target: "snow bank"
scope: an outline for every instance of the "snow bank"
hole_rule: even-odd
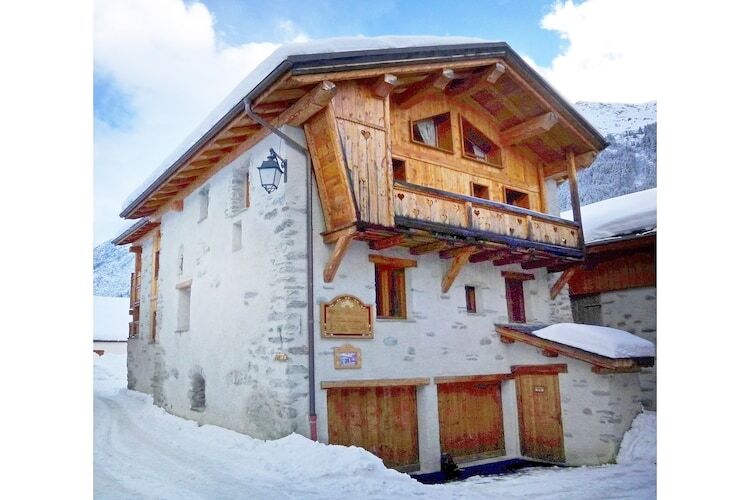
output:
[[[94,296],[94,325],[93,340],[100,341],[123,340],[127,340],[128,336],[128,326],[130,321],[129,308],[129,297],[112,297]]]
[[[656,188],[642,191],[604,200],[581,207],[581,214],[585,239],[587,243],[617,236],[645,232],[656,228]],[[572,211],[561,212],[561,217],[573,221]]]
[[[650,411],[644,411],[635,418],[631,425],[631,429],[627,431],[623,438],[617,458],[617,464],[629,464],[641,462],[656,464],[656,412]]]
[[[489,42],[483,39],[468,37],[404,36],[382,36],[378,37],[344,37],[321,39],[308,42],[286,44],[279,47],[244,78],[236,88],[232,91],[176,149],[125,201],[122,208],[125,209],[163,173],[167,170],[216,123],[237,104],[280,64],[289,56],[343,52],[352,51],[434,46]]]
[[[533,334],[541,338],[560,343],[611,358],[646,357],[655,357],[655,348],[653,343],[622,330],[606,327],[568,323],[559,323],[534,331]]]

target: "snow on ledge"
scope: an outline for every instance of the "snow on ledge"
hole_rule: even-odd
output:
[[[656,228],[656,188],[650,189],[604,200],[581,207],[581,213],[584,235],[587,243],[617,236],[646,232]],[[561,212],[561,217],[569,220],[573,219],[572,211]]]
[[[644,357],[655,357],[655,347],[653,343],[624,331],[607,327],[569,323],[556,324],[534,331],[532,335],[548,340],[556,342],[614,359],[621,358]]]

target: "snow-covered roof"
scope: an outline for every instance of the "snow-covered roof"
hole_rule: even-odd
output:
[[[582,224],[586,243],[590,243],[610,238],[635,234],[645,233],[656,229],[656,188],[642,191],[604,200],[581,207]],[[561,217],[573,221],[572,211],[561,212]]]
[[[479,38],[447,36],[443,37],[431,36],[381,36],[377,37],[342,37],[323,39],[307,42],[291,43],[280,46],[269,56],[255,67],[203,121],[152,173],[143,183],[128,196],[123,205],[124,210],[168,169],[215,124],[240,102],[287,58],[293,56],[401,48],[442,46],[489,42]]]
[[[655,357],[655,347],[653,343],[625,331],[606,327],[569,323],[559,323],[531,332],[537,337],[580,349],[613,359],[624,358]]]

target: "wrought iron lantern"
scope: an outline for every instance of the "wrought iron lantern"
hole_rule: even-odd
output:
[[[285,183],[287,182],[287,160],[280,158],[275,151],[271,148],[268,156],[258,168],[262,186],[269,194],[277,189],[282,175]]]

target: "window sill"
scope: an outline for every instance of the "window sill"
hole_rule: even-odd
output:
[[[503,168],[502,164],[497,164],[487,161],[478,158],[465,153],[462,154],[462,158],[470,160],[481,164],[500,169],[504,169]]]
[[[411,139],[412,144],[438,151],[452,155],[455,153],[452,149],[448,149],[442,148],[438,146],[434,146],[421,142]]]
[[[185,333],[189,332],[189,329],[177,329],[173,332],[178,333]]]

